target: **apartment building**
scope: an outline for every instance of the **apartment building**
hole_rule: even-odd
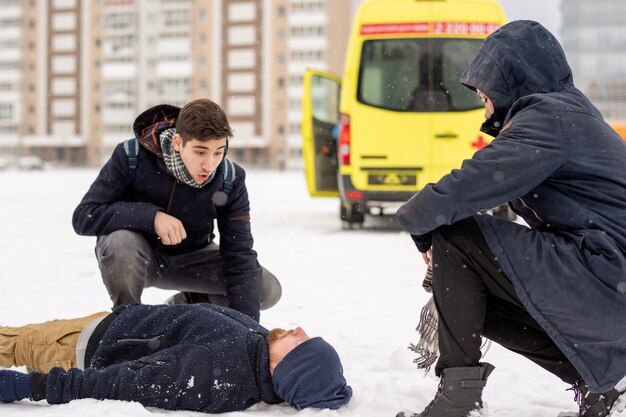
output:
[[[301,154],[301,136],[300,131],[301,117],[302,79],[305,69],[312,68],[328,71],[341,75],[343,70],[344,58],[347,46],[347,42],[352,21],[352,1],[322,0],[290,0],[289,4],[287,66],[287,91],[288,109],[286,121],[287,137],[288,166],[299,167],[303,165]]]
[[[23,27],[26,21],[20,0],[0,0],[0,7],[3,11],[0,15],[0,154],[15,155],[18,150],[20,136],[22,132],[21,122],[22,118],[23,97],[22,90],[24,58],[24,54],[28,49],[28,42],[25,38],[25,34],[28,33],[28,27]]]
[[[220,103],[228,113],[234,132],[229,157],[251,166],[280,168],[300,165],[300,110],[302,74],[307,66],[341,73],[351,18],[353,0],[104,0],[92,1],[70,0],[0,0],[0,155],[38,155],[51,162],[69,165],[100,165],[110,154],[116,144],[132,135],[131,125],[137,114],[154,104],[168,103],[180,106],[195,98],[208,97]]]
[[[599,109],[606,119],[626,121],[626,3],[622,0],[562,0],[560,4],[563,28],[561,32],[562,43],[573,71],[575,85],[584,92]]]

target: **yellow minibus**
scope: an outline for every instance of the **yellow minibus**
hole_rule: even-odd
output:
[[[362,224],[366,214],[383,214],[384,210],[395,208],[428,183],[436,181],[489,142],[489,138],[478,130],[484,119],[484,106],[475,94],[460,84],[459,79],[467,64],[486,36],[505,23],[505,15],[501,6],[496,0],[365,0],[358,9],[353,22],[342,76],[312,69],[305,72],[304,83],[302,137],[308,189],[312,196],[340,197],[340,217],[349,227]]]

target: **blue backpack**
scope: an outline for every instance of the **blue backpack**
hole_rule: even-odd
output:
[[[137,156],[138,154],[138,144],[136,138],[132,138],[124,141],[124,148],[128,158],[128,163],[129,173],[128,175],[129,185],[133,185],[135,181],[138,162]],[[234,163],[227,158],[224,158],[224,187],[223,192],[225,192],[227,197],[233,187],[236,176],[236,171]],[[219,192],[214,197],[214,199],[219,198],[218,196]],[[223,195],[220,197],[223,199]]]

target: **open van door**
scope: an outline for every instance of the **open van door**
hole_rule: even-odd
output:
[[[341,79],[333,74],[316,70],[306,70],[303,81],[302,119],[301,130],[303,141],[302,148],[308,189],[310,196],[338,197],[338,172],[337,141],[339,117],[339,100],[341,88]]]

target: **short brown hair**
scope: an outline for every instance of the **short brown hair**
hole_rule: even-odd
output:
[[[177,133],[182,137],[183,145],[189,140],[196,139],[202,141],[214,139],[231,138],[233,135],[226,115],[224,111],[219,105],[208,99],[197,99],[186,104],[181,110],[176,121],[176,127]]]

